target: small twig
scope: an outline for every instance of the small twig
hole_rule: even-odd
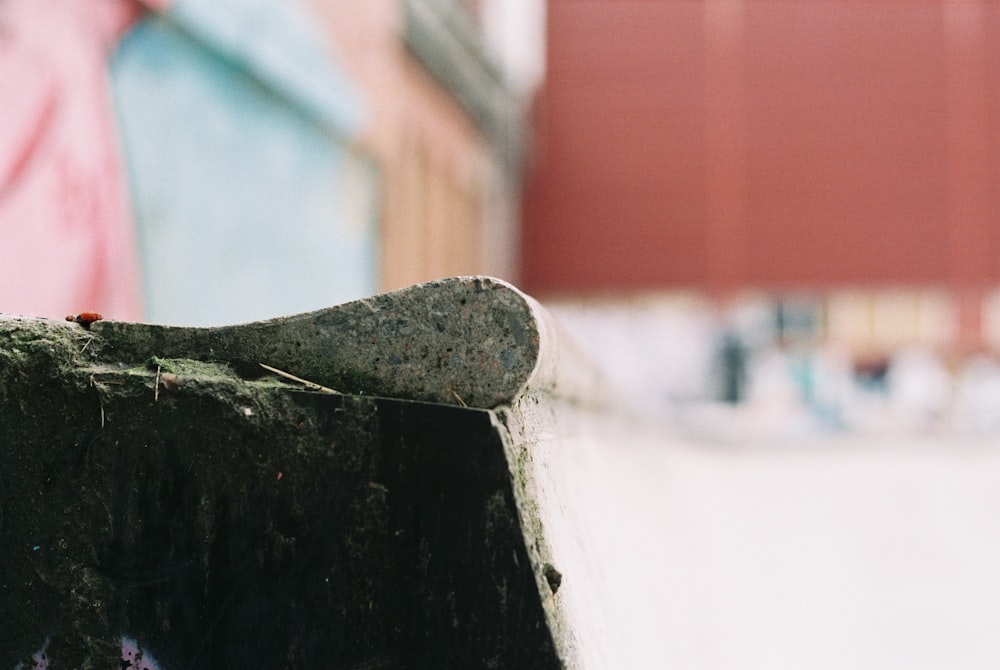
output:
[[[342,393],[338,391],[321,385],[295,376],[291,374],[259,362],[259,364],[262,368],[287,379],[294,381],[303,385],[307,388],[324,393],[342,395]]]
[[[155,381],[154,386],[154,402],[158,402],[158,396],[161,374],[161,366],[157,364],[157,369]]]
[[[462,407],[468,407],[465,401],[458,395],[456,391],[455,391],[449,387],[448,391],[449,390],[454,397]]]

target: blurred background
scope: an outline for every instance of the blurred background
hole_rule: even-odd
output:
[[[97,310],[109,318],[193,325],[233,323],[305,311],[444,276],[483,273],[509,280],[543,301],[606,369],[678,430],[666,440],[610,439],[567,468],[590,482],[578,504],[609,587],[608,611],[630,647],[639,637],[649,655],[629,667],[753,667],[998,667],[1000,535],[997,530],[1000,398],[1000,3],[989,0],[157,0],[0,0],[0,312],[52,317]]]
[[[0,242],[7,258],[0,283],[0,310],[57,317],[86,309],[104,312],[111,318],[203,325],[238,322],[318,308],[432,278],[474,272],[516,277],[519,252],[520,193],[527,134],[527,108],[543,72],[544,7],[538,2],[341,1],[215,0],[5,0],[0,6],[0,80],[5,100],[0,118]]]
[[[793,432],[833,429],[996,432],[1000,417],[995,352],[1000,342],[1000,136],[996,120],[1000,111],[1000,3],[969,0],[849,2],[734,0],[626,3],[551,1],[548,14],[547,77],[534,106],[535,139],[526,183],[522,283],[532,293],[565,297],[564,320],[579,321],[603,359],[625,359],[638,348],[644,355],[623,362],[661,404],[727,400],[755,409],[720,427],[717,413],[696,413],[702,426]],[[623,349],[626,336],[642,344]],[[615,319],[594,319],[602,311]]]
[[[1000,372],[994,355],[1000,344],[1000,92],[1000,4],[983,0],[852,1],[732,0],[641,2],[550,0],[298,0],[3,0],[0,11],[0,249],[0,311],[54,317],[93,309],[114,318],[197,325],[233,323],[308,310],[447,275],[482,273],[507,279],[551,305],[593,351],[662,410],[717,424],[709,407],[733,405],[767,430],[896,427],[990,433],[1000,430]]]

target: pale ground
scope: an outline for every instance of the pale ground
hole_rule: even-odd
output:
[[[563,597],[571,598],[575,578],[586,580],[588,621],[581,626],[587,648],[600,650],[586,667],[700,669],[963,669],[1000,667],[1000,445],[987,440],[884,437],[793,438],[721,442],[675,441],[656,434],[630,435],[597,429],[588,436],[585,428],[552,463],[559,468],[564,508],[579,526],[583,563],[566,565]]]
[[[1000,361],[974,358],[951,376],[933,353],[916,349],[897,351],[882,391],[866,388],[853,378],[850,360],[835,348],[783,351],[759,337],[748,361],[747,402],[735,407],[709,402],[716,386],[720,318],[695,305],[674,302],[569,306],[554,310],[572,337],[654,413],[663,414],[667,425],[642,431],[627,422],[574,416],[560,420],[558,444],[545,454],[549,463],[541,469],[552,496],[544,500],[553,517],[548,533],[565,576],[558,597],[580,634],[583,667],[589,669],[768,670],[1000,669]],[[814,389],[811,406],[801,399],[802,361],[809,362]]]

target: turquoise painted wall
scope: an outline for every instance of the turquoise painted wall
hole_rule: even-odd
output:
[[[253,320],[314,309],[371,294],[377,289],[376,174],[369,159],[349,148],[364,119],[361,103],[348,82],[337,72],[328,47],[293,2],[265,0],[180,0],[163,15],[151,15],[124,38],[110,68],[140,242],[147,321],[192,325],[212,325]]]

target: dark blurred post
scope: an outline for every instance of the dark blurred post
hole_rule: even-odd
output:
[[[728,330],[723,336],[721,346],[722,376],[723,381],[722,390],[722,400],[727,403],[735,404],[743,399],[746,381],[746,348],[738,335]]]

